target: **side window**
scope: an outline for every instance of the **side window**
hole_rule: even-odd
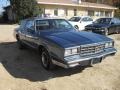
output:
[[[48,20],[37,20],[36,23],[36,30],[46,30],[50,29],[50,24]]]
[[[27,21],[25,28],[25,29],[34,30],[34,22],[32,21]]]
[[[92,18],[88,18],[88,21],[93,21],[93,19]]]
[[[83,22],[94,21],[90,18],[86,17],[82,19]]]
[[[87,20],[86,16],[85,18],[82,19],[83,22],[86,22]]]
[[[72,27],[67,21],[63,20],[55,20],[55,26],[56,24],[55,28],[62,28],[60,29],[64,28],[69,29],[67,28],[72,28]]]
[[[116,18],[115,17],[114,21],[116,24],[120,24],[120,20]]]

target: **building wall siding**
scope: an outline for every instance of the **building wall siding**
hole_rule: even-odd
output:
[[[114,5],[113,4],[114,0],[82,0],[82,1],[94,3],[97,3],[97,1],[102,2],[102,4]]]
[[[54,10],[57,9],[58,9],[58,13],[63,12],[60,10],[66,10],[67,8],[67,15],[68,13],[67,17],[66,14],[62,15],[61,16],[61,17],[66,18],[72,18],[70,17],[74,16],[74,9],[78,10],[77,11],[77,16],[87,16],[88,14],[88,10],[93,10],[95,14],[96,13],[99,13],[99,16],[96,15],[92,16],[95,20],[96,19],[101,17],[105,17],[105,16],[100,16],[100,13],[101,11],[104,12],[104,15],[105,15],[105,12],[111,12],[111,16],[113,17],[114,15],[114,11],[112,10],[103,9],[93,8],[87,8],[79,7],[69,6],[55,5],[40,5],[40,8],[44,8],[45,12],[45,14],[49,14],[54,16]]]

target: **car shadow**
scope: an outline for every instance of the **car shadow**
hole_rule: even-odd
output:
[[[45,81],[50,79],[59,77],[68,76],[75,74],[80,73],[86,68],[88,67],[78,67],[69,69],[65,69],[58,67],[54,70],[50,71],[48,71],[43,68],[42,67],[40,63],[40,57],[37,51],[29,50],[30,49],[23,50],[19,50],[16,43],[14,42],[8,42],[4,43],[0,43],[0,63],[2,64],[9,74],[16,78],[26,79],[34,82],[37,81]]]

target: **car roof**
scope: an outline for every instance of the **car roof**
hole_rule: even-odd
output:
[[[101,18],[97,18],[100,19],[113,19],[113,17],[103,17]]]
[[[83,18],[85,17],[89,17],[92,18],[89,16],[72,16],[75,17],[79,17]]]
[[[40,20],[51,19],[51,20],[54,19],[63,19],[65,18],[55,17],[32,17],[34,18],[23,19],[26,20]]]

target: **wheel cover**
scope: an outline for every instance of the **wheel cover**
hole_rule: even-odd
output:
[[[78,30],[79,30],[79,27],[77,26],[73,26]]]
[[[42,54],[42,63],[44,67],[47,67],[48,65],[48,57],[44,51]]]

